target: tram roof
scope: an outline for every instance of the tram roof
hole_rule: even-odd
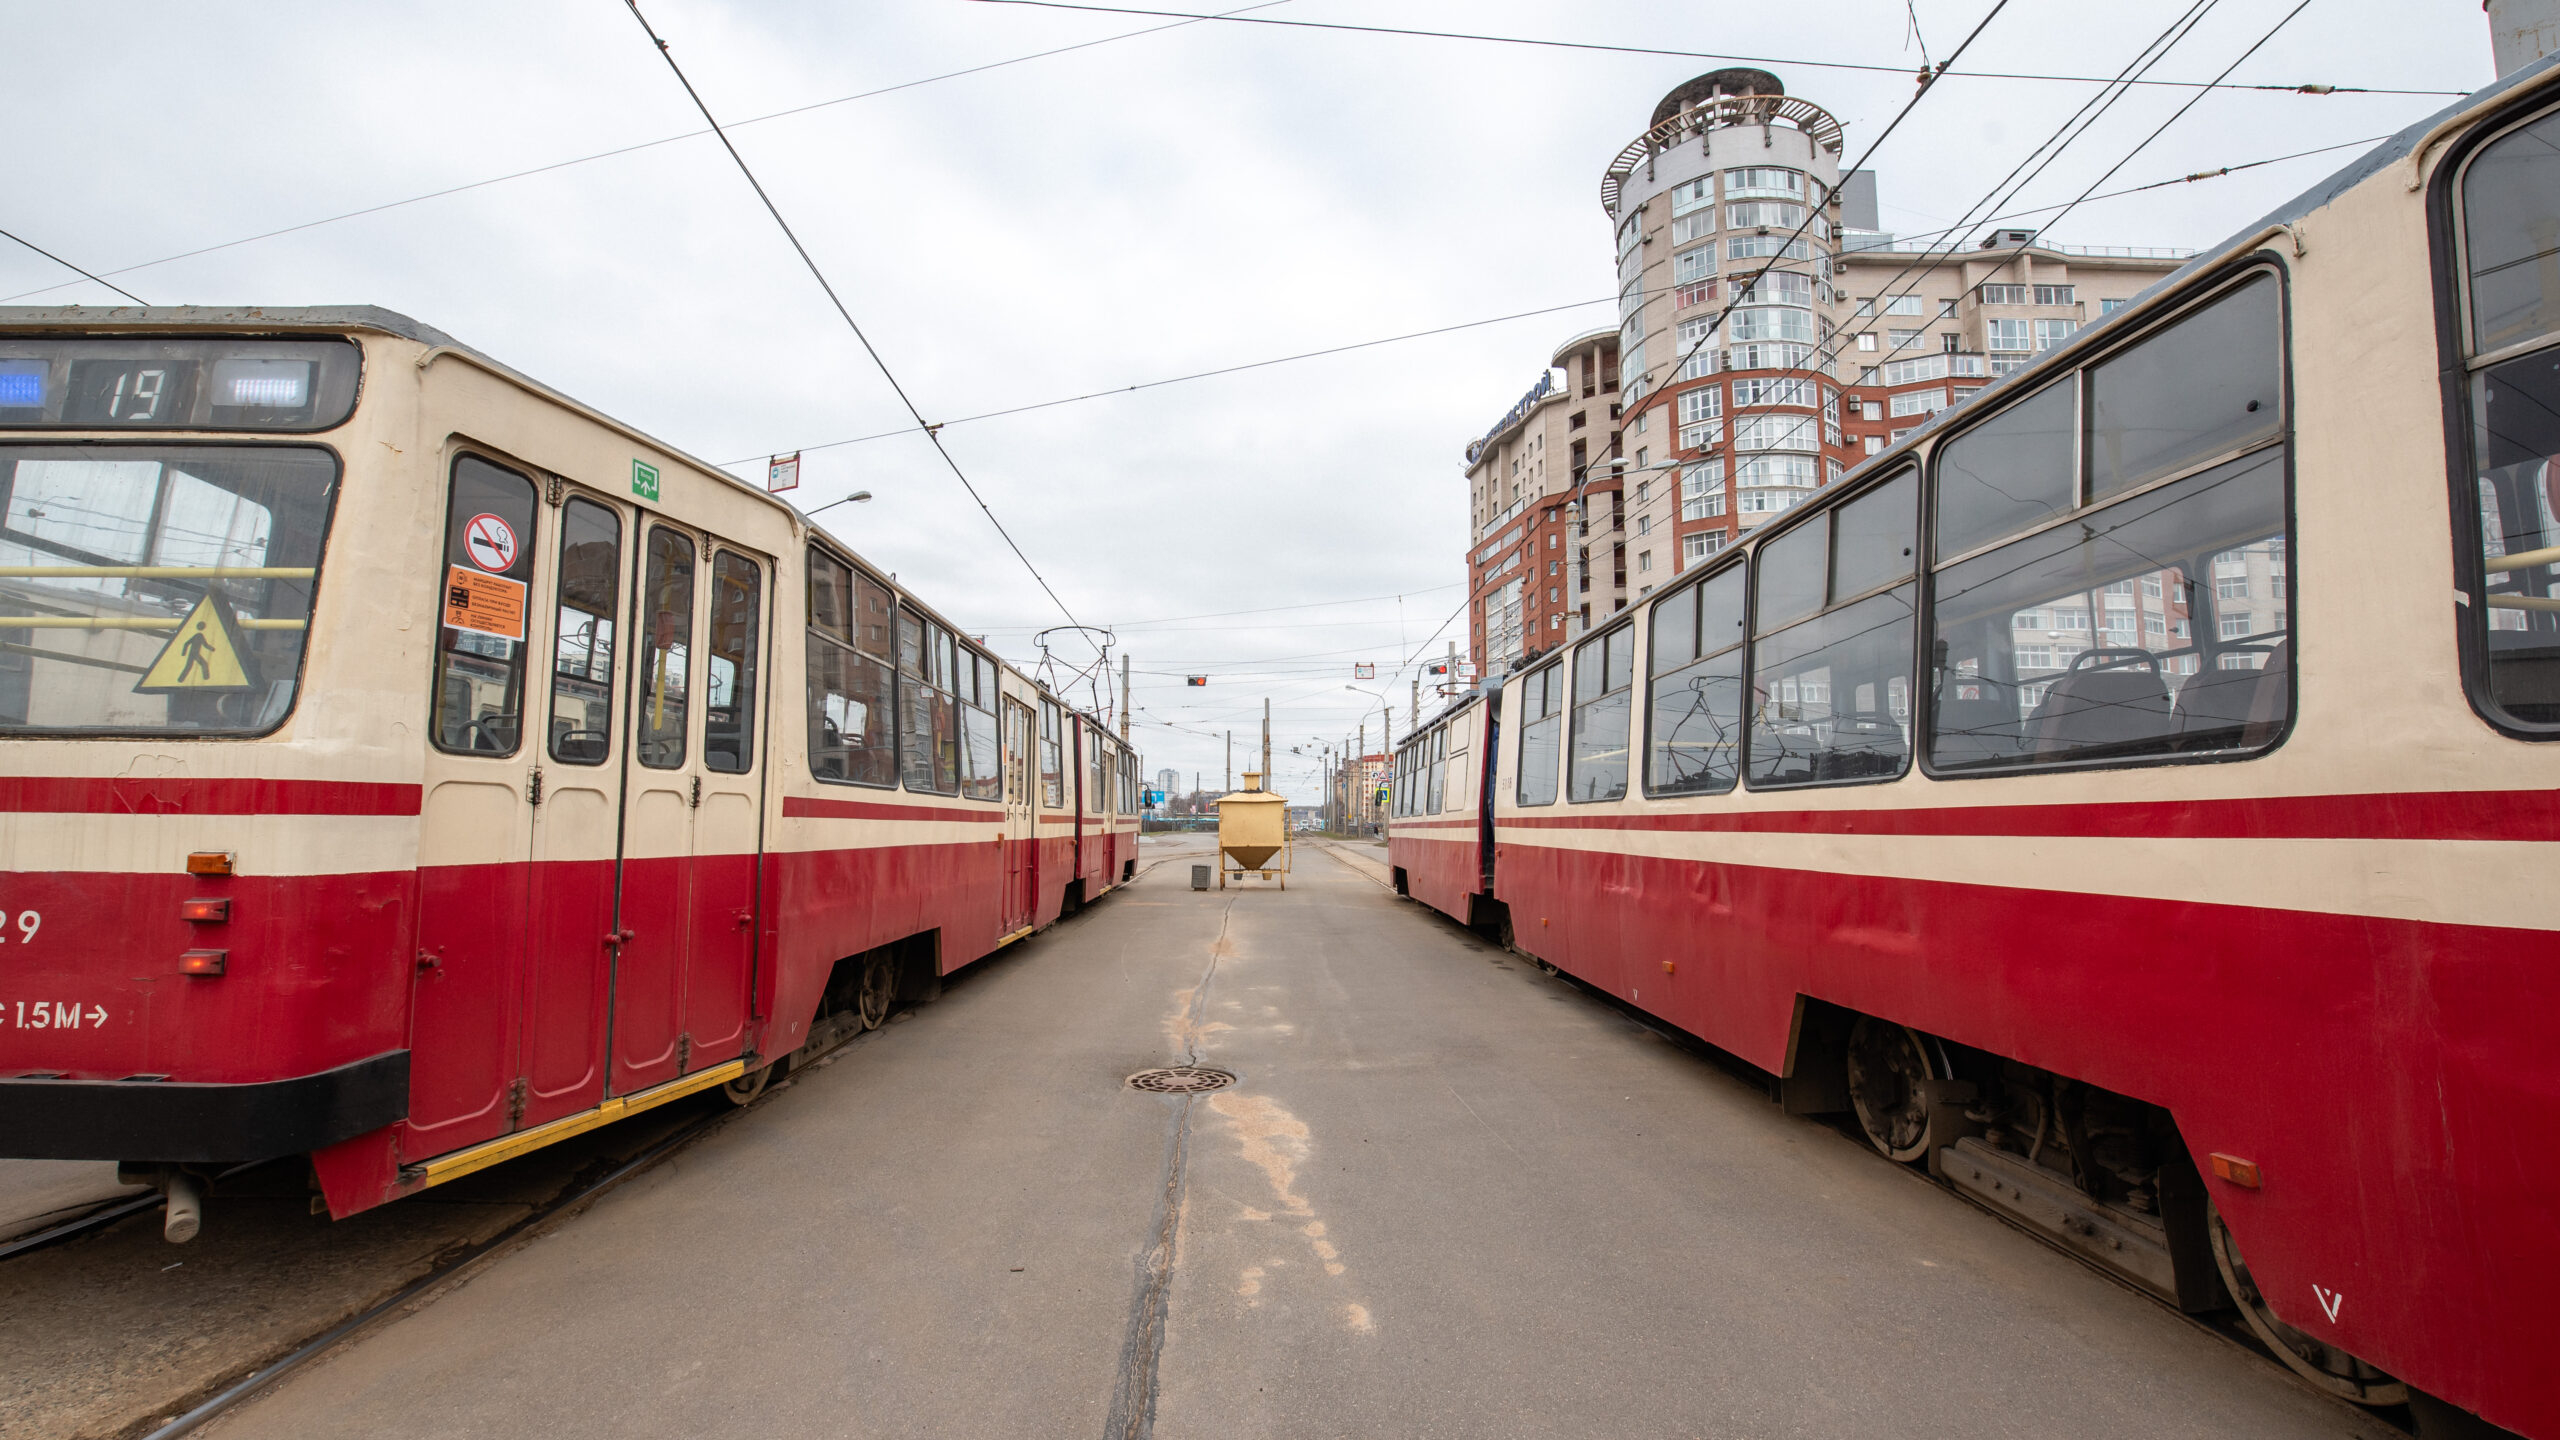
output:
[[[378,306],[338,305],[334,306],[0,306],[0,329],[34,329],[91,333],[143,330],[195,329],[271,334],[293,332],[340,334],[362,331],[387,335],[455,354],[536,394],[557,401],[790,515],[803,530],[824,536],[843,555],[860,559],[859,550],[785,501],[719,466],[594,407],[410,316]],[[901,585],[896,594],[959,634],[966,629]],[[1029,671],[998,659],[1029,680]],[[1098,717],[1077,709],[1100,726]]]

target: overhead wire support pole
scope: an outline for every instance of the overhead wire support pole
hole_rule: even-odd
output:
[[[1080,624],[1070,609],[1007,530],[944,445],[937,424],[927,421],[794,231],[673,56],[668,42],[659,36],[640,9],[637,0],[626,0],[627,6],[748,183],[829,300],[944,463],[1053,603],[1071,623]]]

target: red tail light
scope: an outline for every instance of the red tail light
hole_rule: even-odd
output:
[[[224,923],[230,918],[230,898],[197,898],[183,901],[181,905],[181,919],[193,923]]]
[[[179,959],[179,969],[182,974],[200,976],[219,976],[225,973],[227,951],[219,949],[196,949],[183,952]]]

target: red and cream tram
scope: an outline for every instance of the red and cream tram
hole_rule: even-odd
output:
[[[2424,1433],[2473,1421],[2560,1437],[2552,1297],[2560,1292],[2560,885],[2560,70],[2547,63],[2416,126],[1760,532],[1408,740],[1390,853],[1406,890],[1459,918],[1505,928],[1519,948],[1768,1070],[1791,1110],[1853,1113],[1875,1146],[2192,1312],[2235,1306],[2276,1355],[2329,1393],[2380,1405],[2409,1398]]]
[[[748,1099],[793,1055],[834,1042],[1135,873],[1138,761],[1124,745],[774,499],[402,317],[375,310],[0,310],[0,938],[0,1156],[117,1159],[170,1188],[172,1236],[191,1234],[204,1176],[227,1165],[306,1153],[332,1214],[342,1216],[713,1085]]]

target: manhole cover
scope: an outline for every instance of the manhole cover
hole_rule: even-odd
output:
[[[1135,1090],[1164,1094],[1188,1094],[1218,1090],[1233,1084],[1237,1077],[1230,1072],[1210,1067],[1181,1066],[1146,1070],[1129,1076],[1126,1083]]]

